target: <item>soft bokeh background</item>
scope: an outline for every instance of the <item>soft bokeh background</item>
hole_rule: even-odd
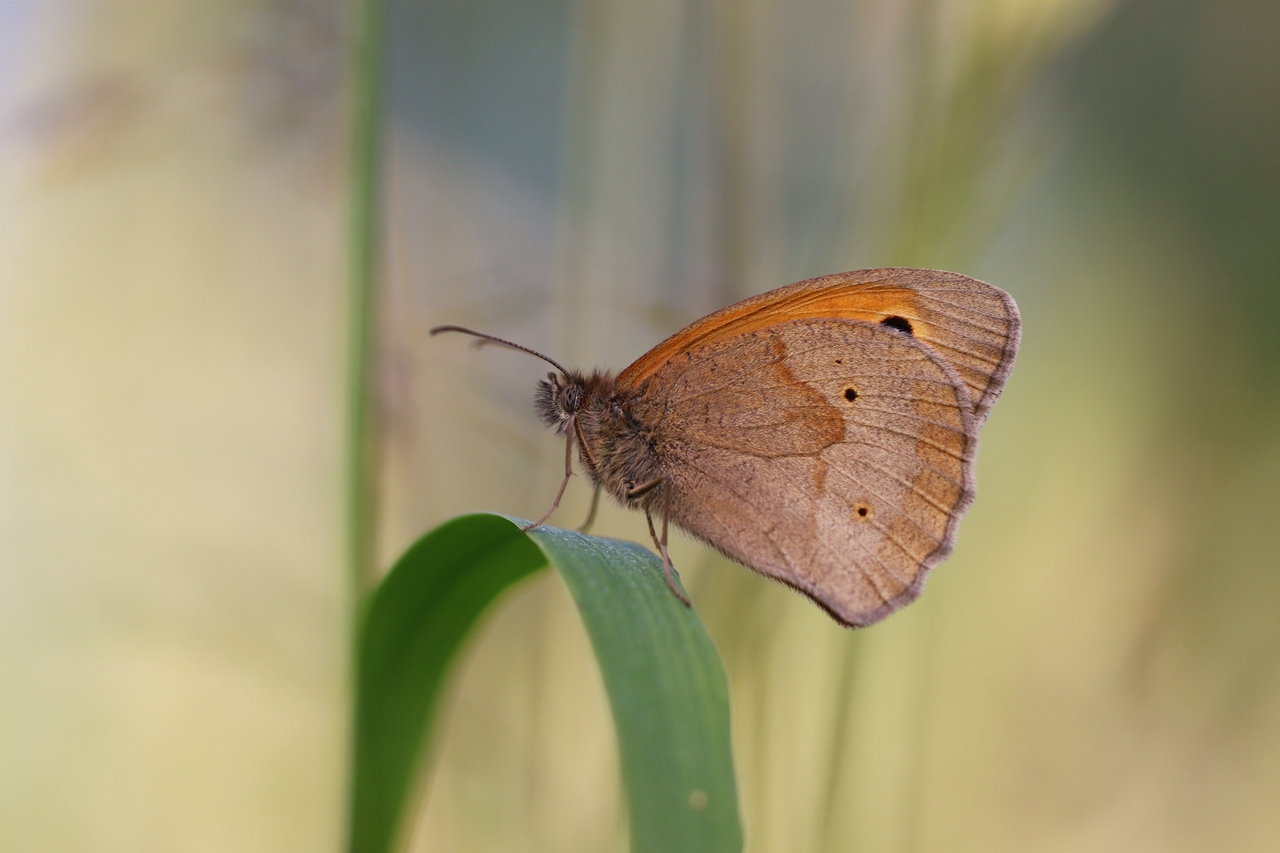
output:
[[[379,565],[434,523],[475,508],[537,516],[554,493],[562,445],[533,418],[530,388],[545,366],[517,354],[424,335],[434,322],[461,322],[541,348],[567,364],[623,366],[680,325],[742,296],[817,274],[876,265],[937,266],[976,275],[1011,291],[1022,306],[1026,333],[1016,372],[983,433],[979,497],[952,556],[917,604],[870,631],[844,632],[808,603],[683,539],[674,552],[728,665],[749,851],[1250,851],[1280,848],[1280,49],[1280,6],[1269,0],[453,0],[389,2],[384,284],[379,293]],[[0,842],[5,851],[305,851],[338,849],[343,819],[347,586],[342,537],[349,8],[326,0],[9,0],[0,4]],[[431,781],[407,843],[421,851],[593,851],[625,848],[610,720],[587,644],[560,582],[544,572],[491,613],[454,680]],[[645,540],[638,519],[608,509],[596,532]],[[558,520],[576,525],[588,495],[577,481]]]

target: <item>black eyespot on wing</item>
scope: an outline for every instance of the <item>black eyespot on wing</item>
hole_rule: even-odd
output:
[[[857,391],[852,388],[846,388],[844,392],[844,396],[847,401],[852,402],[857,399],[858,395]]]
[[[881,325],[895,329],[913,337],[913,329],[911,323],[905,318],[898,316],[889,316],[881,321]]]

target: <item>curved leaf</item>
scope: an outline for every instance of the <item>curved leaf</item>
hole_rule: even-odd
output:
[[[543,554],[518,527],[500,516],[461,516],[434,529],[408,549],[368,598],[357,634],[353,776],[350,797],[349,850],[353,853],[384,853],[393,849],[402,812],[412,787],[416,765],[433,722],[440,693],[449,666],[478,617],[502,591],[547,563]]]
[[[451,661],[482,612],[503,590],[550,561],[561,574],[582,616],[599,662],[615,719],[630,817],[633,853],[740,850],[742,844],[730,747],[727,687],[719,657],[695,611],[685,608],[667,589],[659,559],[641,546],[546,527],[523,534],[520,521],[488,513],[455,518],[424,536],[408,550],[369,598],[358,637],[355,744],[349,849],[354,853],[384,853],[391,850]]]
[[[652,552],[634,543],[603,539],[554,528],[538,528],[529,534],[542,548],[567,584],[590,635],[613,711],[630,814],[632,853],[644,851],[739,851],[742,845],[730,744],[727,682],[720,658],[700,618],[669,591],[660,561]]]

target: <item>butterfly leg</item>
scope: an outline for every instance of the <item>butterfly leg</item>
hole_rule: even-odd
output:
[[[646,510],[646,518],[651,536],[661,555],[663,562],[664,575],[668,585],[673,594],[687,607],[691,607],[691,602],[687,597],[676,585],[674,577],[674,571],[667,548],[668,518],[664,506],[663,521],[663,532],[660,540],[657,534],[650,513]]]
[[[588,517],[581,526],[577,528],[578,532],[584,533],[588,532],[595,519],[599,502],[601,490],[598,485],[594,491]]]
[[[632,499],[640,497],[666,481],[665,476],[661,476],[639,486],[629,486],[627,493],[627,497]]]
[[[572,451],[575,434],[575,430],[571,427],[567,432],[565,459],[565,475],[558,492],[551,506],[545,514],[537,521],[521,528],[524,533],[540,526],[548,520],[558,507],[572,474]]]

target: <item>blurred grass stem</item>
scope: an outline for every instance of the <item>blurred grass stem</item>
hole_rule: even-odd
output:
[[[384,44],[384,0],[361,0],[353,8],[355,27],[351,65],[348,114],[351,121],[348,216],[348,304],[345,495],[348,620],[351,653],[349,673],[353,735],[349,740],[348,791],[354,790],[354,728],[356,724],[355,655],[361,605],[372,584],[375,570],[374,533],[376,517],[376,457],[374,324],[376,320],[375,288],[380,270],[380,202]],[[354,798],[348,797],[349,807],[354,807]]]
[[[376,471],[374,353],[373,327],[376,319],[375,288],[379,273],[380,193],[382,125],[381,116],[384,54],[384,0],[362,0],[355,8],[356,26],[350,109],[352,127],[349,182],[349,265],[346,494],[347,552],[351,600],[356,606],[370,585],[374,571],[375,477]]]

